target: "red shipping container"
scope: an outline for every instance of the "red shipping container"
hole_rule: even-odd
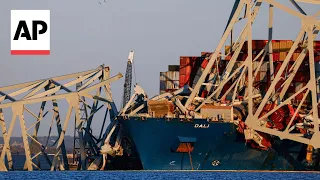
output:
[[[187,84],[188,86],[190,83],[190,75],[186,75],[180,74],[179,79],[179,87],[182,87]]]
[[[300,101],[302,100],[305,93],[301,93],[296,96],[295,97],[294,99]]]
[[[225,60],[231,60],[232,55],[229,55],[225,57]]]
[[[320,50],[320,41],[314,41],[314,49],[316,50]]]
[[[208,93],[208,91],[207,90],[203,90],[202,94],[201,95],[202,99],[203,98],[207,97]]]
[[[252,49],[255,50],[259,50],[264,49],[264,48],[268,42],[268,40],[253,40],[252,43]]]
[[[206,59],[205,58],[201,64],[201,66],[204,70],[205,69],[209,61]]]
[[[287,93],[295,93],[295,88],[294,83],[291,83],[289,87],[288,88]]]
[[[237,61],[245,61],[248,55],[243,53],[240,53],[238,57]]]
[[[259,50],[263,49],[268,42],[268,40],[253,40],[252,43],[252,50]],[[245,41],[243,46],[242,49],[243,52],[247,53],[248,49],[248,41]]]
[[[284,81],[282,80],[281,80],[276,84],[275,89],[277,92],[280,92],[282,88],[281,87]]]
[[[230,88],[232,84],[229,82],[227,82],[224,86],[221,93],[222,95]]]
[[[255,76],[254,82],[260,82],[260,72],[258,72],[256,78]]]
[[[310,73],[308,73],[301,71],[297,71],[293,79],[294,82],[306,82],[310,80]]]
[[[184,86],[186,81],[185,78],[186,80],[186,75],[182,74],[180,74],[179,77],[179,86],[180,88]]]
[[[209,56],[214,53],[212,52],[201,52],[201,56]]]
[[[275,70],[275,76],[276,76],[280,69],[282,65],[282,62],[277,62],[275,63],[274,64],[275,69],[274,67]],[[285,70],[284,70],[281,76],[284,77]]]
[[[280,61],[280,53],[278,52],[274,52],[272,53],[273,57],[273,61]]]

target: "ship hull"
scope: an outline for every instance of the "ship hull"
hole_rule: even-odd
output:
[[[163,118],[148,118],[144,120],[140,118],[130,118],[125,120],[120,116],[118,119],[123,128],[125,136],[129,137],[135,148],[144,170],[234,170],[296,170],[300,164],[295,161],[288,161],[283,155],[284,153],[273,151],[265,151],[248,147],[244,142],[242,137],[237,132],[234,124],[227,122],[208,122],[204,119],[197,119],[190,122],[181,122],[178,120],[167,121]],[[181,138],[194,140],[194,149],[190,154],[185,152],[176,152],[174,147]]]

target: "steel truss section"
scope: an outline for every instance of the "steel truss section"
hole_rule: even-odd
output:
[[[120,74],[110,77],[110,68],[102,65],[95,69],[41,80],[24,83],[4,87],[0,87],[0,123],[4,141],[4,145],[0,160],[0,171],[5,171],[14,169],[10,147],[10,142],[16,121],[19,120],[22,135],[26,161],[25,162],[25,169],[31,171],[34,169],[41,169],[41,165],[37,159],[41,155],[45,158],[51,170],[68,170],[69,166],[64,139],[68,128],[71,116],[75,116],[75,130],[78,134],[80,161],[78,169],[86,170],[89,166],[86,155],[88,149],[95,155],[99,155],[101,146],[99,143],[104,142],[105,132],[104,133],[106,117],[103,122],[100,132],[100,136],[97,138],[93,136],[91,125],[95,114],[104,107],[106,108],[105,113],[109,112],[112,121],[118,113],[112,98],[110,83],[116,81],[123,76]],[[49,130],[50,135],[53,122],[55,122],[57,130],[58,138],[54,144],[56,145],[54,157],[50,158],[47,152],[48,144],[43,144],[38,141],[38,133],[40,129],[40,124],[48,128],[49,123],[41,123],[50,112],[52,115],[52,121]],[[64,100],[68,103],[66,116],[64,119],[60,116],[61,108],[57,105]],[[34,112],[26,106],[35,105],[40,102],[40,109],[37,116]],[[86,107],[83,113],[89,114],[86,118],[81,118],[80,103]],[[13,117],[10,123],[9,129],[4,119],[9,116]],[[4,109],[11,109],[12,113],[5,116]],[[84,97],[88,100],[94,101],[92,106],[87,104],[88,102],[84,101]],[[35,122],[31,122],[27,115],[35,117]],[[49,104],[52,104],[52,109],[45,110]],[[93,95],[92,96],[92,92],[97,92]],[[100,101],[101,105],[97,106]],[[8,166],[5,165],[7,160]],[[104,97],[101,92],[103,90]]]
[[[247,21],[240,35],[231,48],[233,52],[232,56],[217,88],[213,89],[213,92],[197,107],[196,111],[199,111],[202,106],[220,97],[220,93],[225,84],[233,78],[236,79],[227,92],[223,95],[221,99],[228,93],[234,91],[231,105],[235,105],[236,95],[239,89],[245,87],[248,91],[244,98],[248,104],[248,115],[245,121],[247,126],[254,130],[277,136],[282,139],[287,139],[306,144],[311,145],[315,148],[320,148],[320,143],[319,124],[317,94],[316,90],[317,82],[317,78],[315,75],[313,42],[318,34],[320,26],[320,11],[313,15],[307,15],[295,1],[291,0],[298,11],[290,8],[274,0],[258,0],[253,2],[250,0],[240,0],[238,5],[217,47],[211,56],[209,61],[201,76],[184,106],[185,108],[189,109],[190,104],[194,101],[198,94],[200,89],[204,84],[206,78],[211,70],[213,64],[217,62],[222,48],[235,25],[238,21],[247,19]],[[282,65],[275,75],[274,74],[272,45],[273,23],[274,14],[273,13],[275,7],[300,19],[302,25],[296,38]],[[269,5],[269,22],[268,43],[260,53],[253,59],[252,52],[252,27],[263,2]],[[306,92],[302,100],[286,128],[282,131],[266,127],[266,121],[270,115],[285,105],[290,104],[292,99],[301,92]],[[308,53],[309,55],[310,79],[307,85],[290,97],[286,98],[284,97],[297,71]],[[263,97],[258,94],[254,94],[253,82],[264,59],[268,55],[272,83]],[[298,114],[303,102],[307,96],[310,92],[312,99],[312,109],[307,116],[303,116],[304,122],[301,126],[307,131],[307,134],[297,133],[291,133],[292,129],[298,126],[291,123]],[[282,75],[299,43],[301,43],[302,51],[292,67],[289,70],[290,73],[282,84],[280,93],[276,93],[275,86],[282,80]],[[248,56],[241,66],[232,70],[243,46],[246,40],[248,43],[247,52]],[[261,114],[264,107],[270,103],[278,104],[269,112],[263,115]],[[262,99],[256,108],[254,101],[258,96]],[[305,0],[300,2],[319,4],[319,1]],[[253,69],[253,61],[259,62],[258,68]],[[245,7],[245,16],[242,18],[238,18]],[[247,78],[246,83],[242,83],[245,76]]]

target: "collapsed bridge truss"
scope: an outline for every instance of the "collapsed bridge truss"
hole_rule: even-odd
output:
[[[201,87],[204,86],[205,79],[211,70],[214,64],[218,62],[222,48],[234,28],[236,23],[242,20],[247,20],[243,29],[239,37],[232,45],[231,58],[217,88],[197,107],[196,111],[200,109],[205,104],[210,102],[215,98],[221,97],[220,93],[225,84],[233,78],[236,78],[228,92],[233,92],[233,96],[231,105],[235,103],[236,95],[241,87],[245,86],[249,92],[246,96],[248,105],[248,115],[245,122],[250,129],[276,136],[282,139],[287,139],[306,144],[311,145],[315,148],[320,148],[319,120],[318,113],[317,88],[317,79],[315,71],[315,60],[314,41],[319,32],[320,24],[319,15],[320,17],[320,10],[312,15],[307,15],[299,5],[293,0],[290,1],[297,10],[288,7],[274,0],[259,0],[255,1],[247,0],[241,0],[236,2],[233,13],[231,17],[228,25],[216,49],[212,55],[198,82],[195,86],[192,92],[184,106],[187,110],[190,104],[195,100]],[[272,49],[274,8],[277,8],[285,12],[298,18],[301,23],[301,27],[295,40],[283,62],[279,70],[274,75],[273,54]],[[263,3],[267,3],[269,6],[268,42],[262,51],[254,58],[252,52],[252,27]],[[291,103],[291,100],[300,93],[304,93],[304,97],[294,112],[290,121],[285,128],[281,130],[270,127],[267,127],[267,122],[271,120],[270,116],[282,107]],[[271,84],[262,99],[258,104],[254,103],[253,82],[266,56],[269,56],[269,64],[271,79]],[[309,72],[304,72],[310,74],[310,79],[304,87],[291,96],[285,98],[287,93],[288,88],[301,64],[306,57],[310,67]],[[288,64],[293,54],[298,47],[302,49],[298,58],[294,63],[281,86],[281,90],[275,90],[276,85],[283,79],[282,75]],[[299,111],[308,94],[311,94],[312,110],[303,115],[299,115]],[[241,66],[232,71],[246,40],[248,42],[246,51],[247,57]],[[275,104],[274,108],[266,113],[262,114],[262,110],[269,104]],[[291,131],[298,126],[304,129],[303,133],[292,133]],[[304,119],[303,122],[295,124],[293,128],[293,122],[297,116]],[[304,3],[319,4],[319,1],[303,0]],[[242,85],[239,83],[243,76],[247,79],[247,83]],[[256,69],[253,68],[253,61],[260,62]],[[244,17],[240,17],[241,12],[245,9]]]
[[[70,121],[71,117],[75,118],[74,124],[75,136],[75,147],[80,157],[76,169],[87,170],[89,165],[87,156],[89,151],[92,156],[99,156],[101,148],[108,134],[106,130],[106,121],[108,110],[111,122],[118,113],[112,98],[110,83],[116,81],[123,76],[120,74],[110,77],[110,68],[102,65],[96,69],[40,80],[19,84],[4,87],[0,87],[0,116],[1,120],[0,123],[4,141],[4,145],[0,159],[0,171],[13,170],[15,165],[10,148],[10,142],[16,121],[19,121],[25,154],[25,163],[24,168],[30,171],[34,169],[41,169],[41,164],[38,158],[41,154],[45,159],[51,170],[66,170],[70,169],[64,139],[68,129],[73,126]],[[40,143],[37,138],[41,127],[48,127],[48,121],[52,123],[49,129],[49,137],[54,123],[59,137],[54,144],[56,147],[53,159],[47,154],[48,142],[45,144]],[[99,111],[103,111],[104,115],[104,119],[96,118],[101,124],[101,129],[98,133],[93,134],[91,126],[94,115]],[[38,114],[34,113],[35,106],[40,107]],[[62,117],[62,111],[66,109],[65,117]],[[12,117],[11,122],[5,118]],[[26,117],[31,115],[31,118]]]
[[[256,134],[257,131],[273,137],[278,137],[281,139],[286,139],[312,146],[317,149],[320,145],[317,87],[319,77],[316,77],[315,68],[315,56],[314,41],[319,33],[320,23],[320,10],[314,14],[309,15],[301,8],[297,2],[309,3],[316,5],[320,4],[318,1],[306,0],[294,1],[296,0],[289,0],[293,5],[294,9],[280,3],[274,0],[237,0],[232,11],[228,24],[218,45],[214,52],[207,58],[208,62],[203,70],[201,75],[193,88],[186,86],[175,91],[162,94],[152,98],[150,100],[159,102],[163,100],[167,100],[173,103],[179,110],[181,114],[175,117],[184,117],[189,119],[196,118],[205,118],[200,110],[204,105],[222,102],[228,94],[231,94],[231,100],[223,105],[232,106],[236,106],[240,104],[245,104],[247,116],[240,120],[246,124],[246,131],[250,134]],[[273,56],[273,22],[275,17],[274,12],[275,7],[299,19],[301,23],[301,28],[297,30],[298,35],[287,52],[285,58],[281,59],[282,63],[279,69],[275,70]],[[252,33],[254,23],[261,10],[261,6],[267,4],[269,8],[269,20],[267,26],[267,42],[264,48],[253,56]],[[232,44],[231,50],[226,56],[230,57],[227,66],[221,75],[217,70],[222,58],[221,53],[223,47],[226,43],[229,36],[231,36],[238,23],[245,21],[239,36]],[[288,88],[305,60],[309,63],[309,70],[304,73],[310,74],[310,78],[304,87],[292,94],[288,94]],[[256,93],[254,83],[258,73],[267,58],[271,82],[265,94]],[[133,98],[125,107],[120,114],[124,116],[130,116],[151,117],[150,112],[146,113],[140,113],[147,103],[134,105]],[[272,114],[283,112],[280,109],[287,105],[290,110],[289,118],[283,128],[278,128],[269,124],[275,123]],[[291,108],[291,102],[297,95],[303,93],[302,101],[295,108]],[[311,110],[306,109],[301,113],[302,106],[308,95],[311,97]],[[297,58],[290,68],[288,64],[297,48],[301,49]],[[235,66],[239,59],[241,53],[247,55],[240,66]],[[146,97],[145,92],[137,85],[135,96],[140,94]],[[205,97],[201,97],[201,91],[204,89],[208,90],[209,94]],[[227,91],[222,92],[228,82],[232,84]],[[243,97],[240,93],[242,89],[246,89],[246,93]],[[289,67],[288,73],[283,77],[286,68]],[[253,63],[258,63],[258,67],[253,67]],[[186,89],[190,91],[190,95],[186,95]],[[247,141],[254,137],[246,136]],[[277,83],[282,88],[276,89]],[[235,124],[242,123],[237,120]],[[172,119],[172,115],[167,117]]]

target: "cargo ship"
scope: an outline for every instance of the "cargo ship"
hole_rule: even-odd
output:
[[[295,40],[272,40],[272,27],[273,7],[288,11],[274,2],[269,4],[269,29],[268,40],[252,40],[252,29],[250,21],[254,22],[263,1],[256,1],[252,3],[236,0],[225,30],[214,52],[202,52],[200,56],[180,56],[180,65],[169,65],[168,72],[160,72],[160,94],[150,99],[139,84],[134,87],[135,93],[119,114],[116,121],[123,130],[126,142],[127,155],[134,154],[139,160],[142,169],[149,170],[320,170],[319,117],[320,110],[318,105],[320,89],[318,82],[320,74],[320,42],[314,39],[319,32],[316,22],[308,22],[300,31]],[[239,37],[234,43],[232,33],[236,23],[243,20],[247,19]],[[295,5],[301,13],[299,17],[303,22],[304,13],[297,3]],[[231,42],[229,47],[226,42],[229,35]],[[307,32],[307,24],[311,27]],[[239,15],[244,11],[244,16]]]
[[[143,169],[148,170],[311,170],[319,169],[319,152],[315,149],[312,154],[308,153],[311,146],[288,140],[281,140],[274,136],[258,132],[252,132],[255,137],[251,139],[246,138],[244,121],[248,114],[248,103],[245,99],[246,88],[240,90],[235,101],[231,106],[232,94],[228,92],[232,85],[232,81],[223,87],[218,100],[203,106],[197,111],[202,117],[196,117],[191,114],[184,114],[178,107],[180,103],[184,104],[205,68],[212,53],[203,51],[199,57],[180,56],[180,65],[169,65],[167,72],[160,72],[160,95],[149,99],[141,87],[135,86],[135,101],[131,101],[118,117],[118,121],[123,129],[124,136],[130,139],[130,147],[134,149]],[[254,79],[254,91],[257,96],[254,101],[260,102],[271,83],[270,77],[269,60],[267,57],[260,65],[260,69]],[[292,110],[296,108],[303,99],[303,92],[292,99],[291,103],[278,110],[271,116],[278,121],[272,123],[273,128],[282,130],[288,123],[293,115]],[[287,96],[299,91],[311,78],[302,71],[308,71],[309,64],[306,58],[294,77],[287,91]],[[227,55],[224,60],[220,60],[219,65],[215,68],[222,77],[231,58]],[[193,106],[197,107],[213,91],[202,89],[198,94],[198,99]],[[285,49],[292,45],[293,41],[285,40],[274,40],[274,47]],[[279,56],[280,52],[274,58],[275,75],[282,65],[284,56]],[[254,40],[253,51],[260,51],[268,41],[262,40]],[[315,65],[316,75],[320,74],[319,55],[315,54],[316,61]],[[236,62],[234,67],[240,67],[246,58],[244,53]],[[288,66],[287,73],[296,60],[297,56],[292,56]],[[304,100],[303,105],[306,109],[310,106],[310,96]],[[264,108],[264,114],[271,110],[274,104],[270,104]],[[230,54],[230,46],[225,46],[226,54]],[[260,62],[253,62],[253,69],[258,67]],[[282,81],[277,84],[276,89],[281,89]],[[301,118],[296,116],[296,123],[301,122]],[[294,131],[303,131],[300,127]],[[288,76],[284,72],[283,77]]]

